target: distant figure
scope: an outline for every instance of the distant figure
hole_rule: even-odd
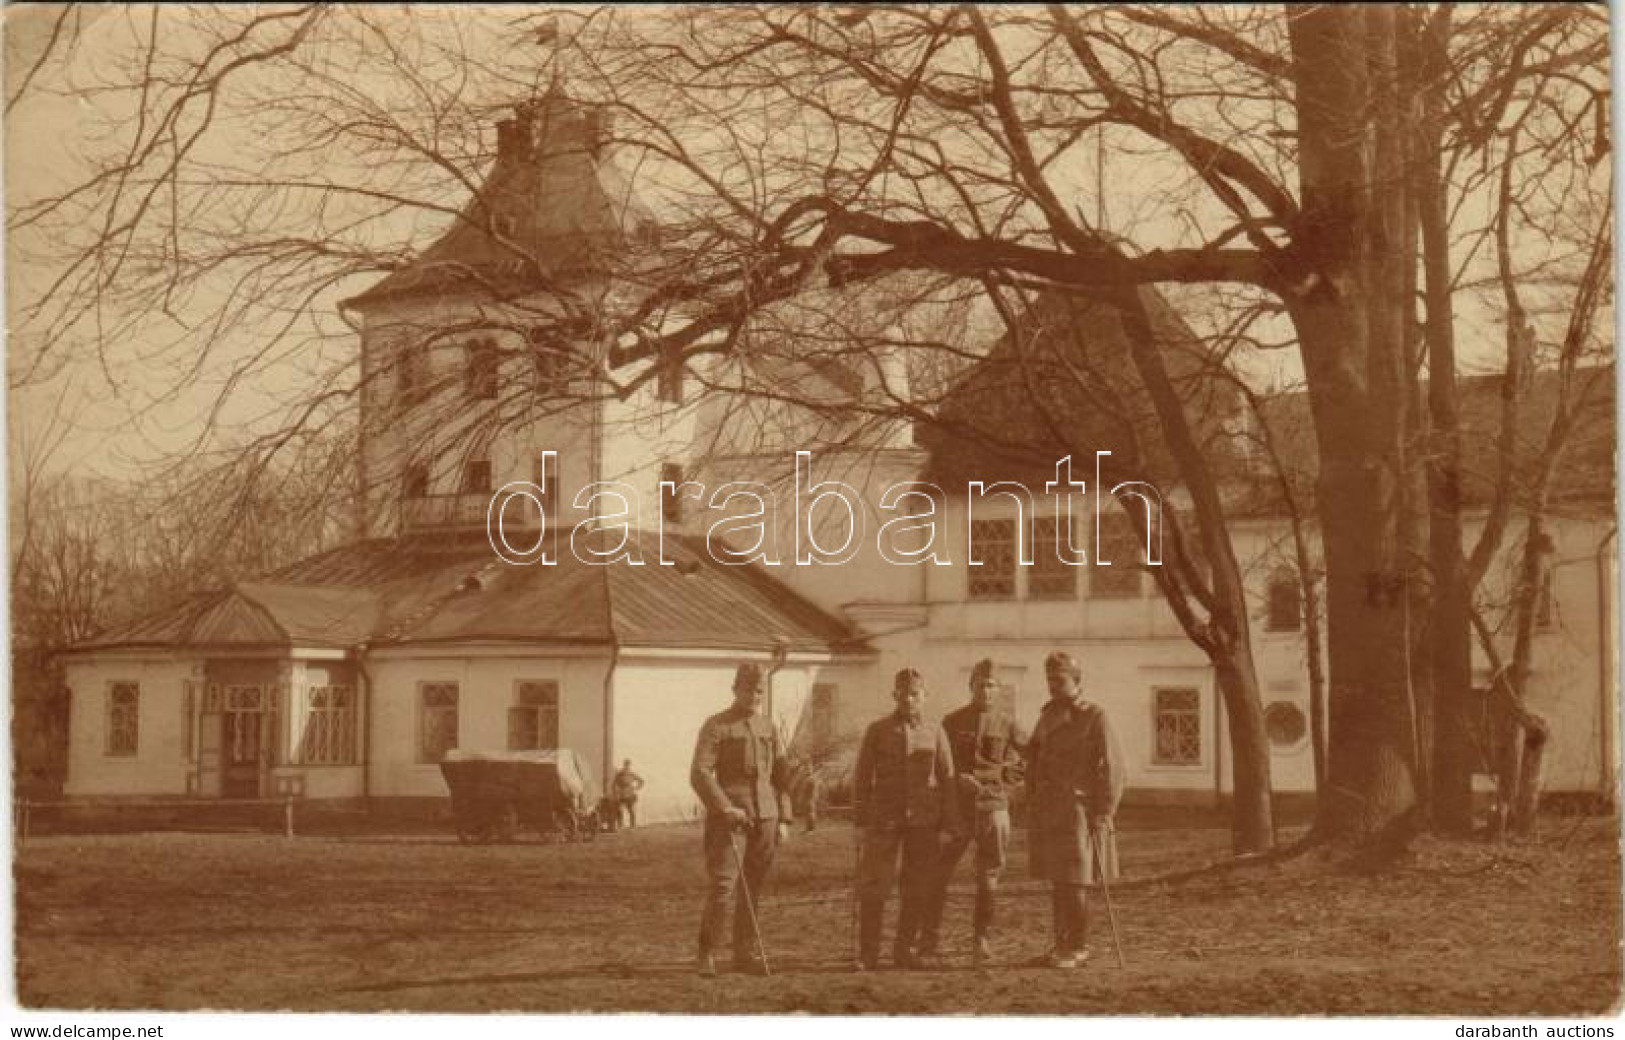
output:
[[[792,793],[793,805],[797,815],[802,821],[807,832],[815,831],[823,794],[823,781],[815,766],[803,763],[795,769]]]
[[[636,827],[636,805],[639,792],[644,785],[643,779],[633,771],[631,760],[627,758],[613,780],[613,788],[615,804],[615,826],[619,827],[623,812],[629,829]]]
[[[808,775],[806,783],[806,797],[805,830],[810,833],[816,829],[821,802],[823,795],[823,785],[821,777],[816,770],[811,770]]]

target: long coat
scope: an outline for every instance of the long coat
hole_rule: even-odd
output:
[[[1125,780],[1122,754],[1103,710],[1086,700],[1050,700],[1044,707],[1028,743],[1027,787],[1030,835],[1029,850],[1033,875],[1060,884],[1085,884],[1097,879],[1090,847],[1090,823],[1113,816],[1122,797]],[[1116,874],[1115,833],[1102,832],[1101,861],[1108,878]]]

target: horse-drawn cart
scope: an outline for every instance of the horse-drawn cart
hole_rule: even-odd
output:
[[[453,815],[459,839],[465,843],[513,840],[522,826],[558,840],[592,841],[599,828],[596,791],[579,756],[569,750],[490,752],[448,751],[440,766],[451,794]]]

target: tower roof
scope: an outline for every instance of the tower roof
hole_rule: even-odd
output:
[[[513,116],[497,123],[497,156],[484,182],[460,212],[451,227],[417,258],[343,304],[362,308],[399,295],[465,292],[501,297],[529,291],[552,279],[598,270],[656,226],[652,216],[634,197],[630,178],[610,157],[611,124],[607,111],[552,92],[537,101],[516,106]]]

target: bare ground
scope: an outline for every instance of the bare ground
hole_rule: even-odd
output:
[[[1355,875],[1319,855],[1203,875],[1174,883],[1126,884],[1113,891],[1128,967],[1116,967],[1104,912],[1094,915],[1092,965],[1076,972],[1004,967],[975,971],[965,957],[970,894],[962,873],[948,912],[949,969],[936,972],[851,973],[850,830],[834,823],[784,849],[762,912],[776,977],[695,978],[690,965],[702,877],[696,826],[651,827],[584,845],[461,846],[445,835],[276,838],[253,834],[162,834],[30,838],[16,853],[18,997],[26,1006],[60,1008],[599,1011],[1184,1014],[1580,1015],[1604,1013],[1619,1001],[1621,910],[1617,820],[1549,820],[1543,842],[1497,847],[1424,838],[1407,861],[1380,876]],[[1222,856],[1229,836],[1218,827],[1131,823],[1121,836],[1125,872],[1144,878]],[[1047,945],[1047,895],[1013,868],[1002,905],[1000,955],[1012,964]]]

